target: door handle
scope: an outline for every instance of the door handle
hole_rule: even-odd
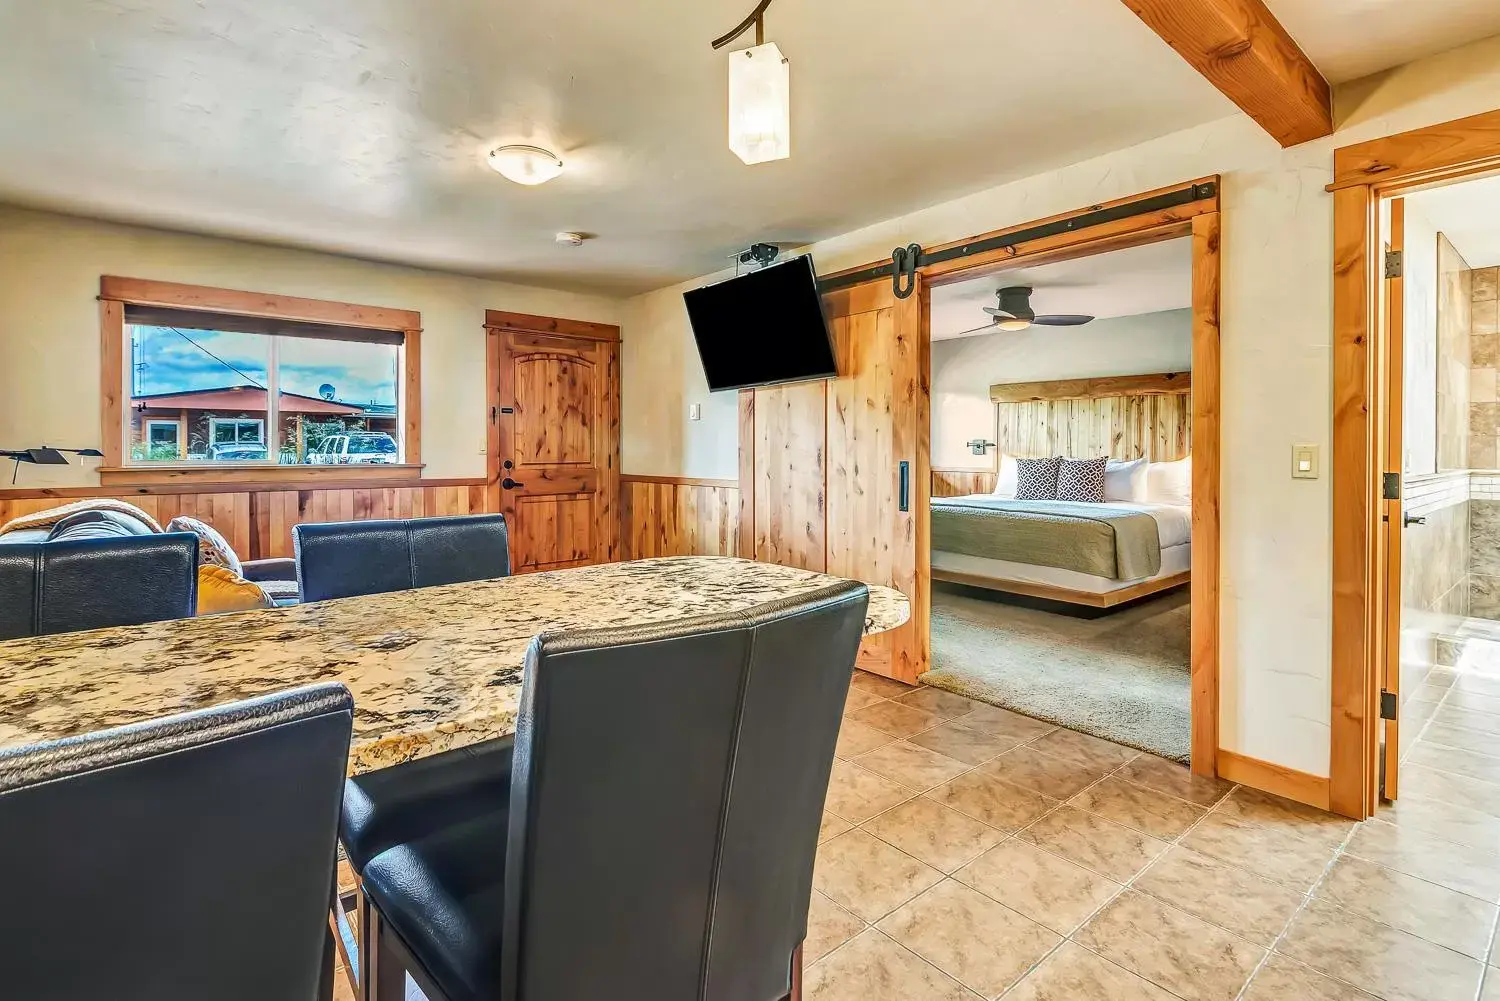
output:
[[[507,476],[501,482],[502,488],[509,490],[524,487],[524,484]]]
[[[902,460],[899,464],[899,497],[898,504],[900,512],[907,512],[910,508],[909,502],[910,484],[910,463]]]
[[[1403,514],[1403,527],[1407,527],[1413,525],[1424,525],[1428,522],[1426,516],[1413,516],[1409,514]]]

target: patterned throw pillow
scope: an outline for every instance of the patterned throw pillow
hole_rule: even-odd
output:
[[[1102,503],[1104,498],[1107,457],[1085,460],[1063,459],[1059,467],[1056,497],[1060,500],[1091,503]]]
[[[1059,469],[1063,461],[1061,457],[1054,456],[1046,458],[1026,458],[1017,460],[1016,483],[1015,498],[1019,500],[1052,500],[1057,498],[1057,490]]]
[[[199,537],[199,565],[211,565],[223,567],[238,577],[243,577],[243,568],[241,562],[226,539],[208,524],[191,517],[180,516],[173,519],[166,527],[167,532],[191,532]]]

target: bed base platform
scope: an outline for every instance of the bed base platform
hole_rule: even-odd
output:
[[[1190,570],[1162,577],[1148,579],[1124,588],[1106,592],[1081,591],[1054,585],[1018,581],[964,572],[940,569],[935,567],[930,570],[932,580],[1099,609],[1107,609],[1188,584],[1190,580]]]

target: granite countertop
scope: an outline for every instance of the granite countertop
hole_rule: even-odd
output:
[[[647,623],[738,610],[818,589],[836,578],[802,570],[725,557],[682,557],[618,563],[256,611],[0,642],[0,750],[80,734],[322,681],[341,680],[353,693],[356,709],[350,771],[357,773],[513,733],[525,653],[532,638],[542,631]],[[908,600],[894,589],[871,585],[866,634],[901,626],[909,616]]]

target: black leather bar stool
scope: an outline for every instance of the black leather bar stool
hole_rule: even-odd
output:
[[[0,543],[0,640],[192,617],[196,609],[198,541],[191,533],[110,536],[90,534],[85,525],[71,533],[43,542]]]
[[[332,995],[332,947],[326,917],[334,876],[338,811],[352,730],[353,702],[343,685],[320,685],[74,738],[0,752],[0,898],[0,996],[31,1001],[204,1001],[307,1001]]]
[[[378,1001],[398,1001],[409,971],[432,1001],[552,1001],[593,998],[651,1001],[777,1001],[793,994],[810,895],[817,836],[844,702],[863,629],[868,593],[863,584],[843,581],[816,593],[734,614],[664,624],[537,637],[528,652],[507,805],[383,852],[365,866],[365,889],[379,926],[373,992]]]

